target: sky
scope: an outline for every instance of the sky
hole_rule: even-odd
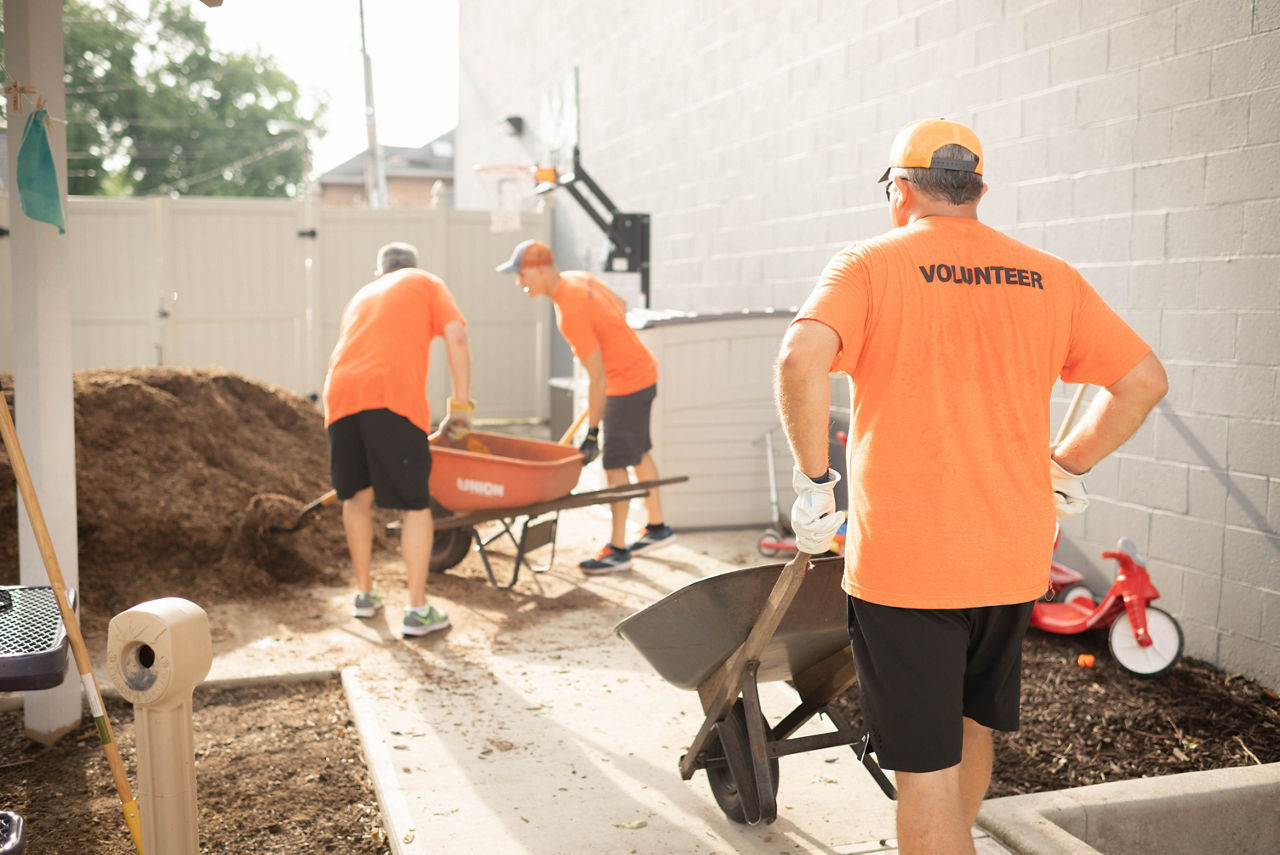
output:
[[[322,122],[328,133],[312,142],[313,168],[318,175],[367,150],[364,79],[360,34],[360,1],[352,0],[223,0],[222,6],[210,8],[192,0],[192,12],[205,22],[212,47],[221,52],[260,52],[275,59],[277,66],[297,82],[306,107],[327,99],[329,108]],[[365,39],[372,63],[375,115],[378,139],[382,145],[420,147],[457,125],[457,0],[364,0]]]

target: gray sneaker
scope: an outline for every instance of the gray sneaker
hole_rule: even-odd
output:
[[[375,616],[383,607],[381,596],[377,589],[367,593],[358,591],[355,596],[352,611],[353,616],[359,618],[370,618]]]
[[[451,626],[449,618],[446,613],[440,612],[432,606],[427,605],[424,612],[409,608],[405,609],[401,632],[406,636],[424,636],[433,632],[445,629]]]

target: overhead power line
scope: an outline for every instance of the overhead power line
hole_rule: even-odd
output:
[[[220,177],[228,171],[233,171],[294,147],[306,141],[302,136],[288,139],[261,151],[231,162],[225,165],[190,178],[185,178],[176,183],[167,183],[157,187],[153,194],[166,194],[175,190],[177,184],[182,184],[188,188],[212,179]]]

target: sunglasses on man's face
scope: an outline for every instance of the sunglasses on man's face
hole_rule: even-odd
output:
[[[892,176],[887,181],[885,187],[886,202],[891,202],[891,190],[895,185],[895,177],[904,181],[910,181],[903,176]]]

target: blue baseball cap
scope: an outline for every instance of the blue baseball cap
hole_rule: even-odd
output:
[[[552,252],[547,245],[537,240],[531,239],[522,242],[516,246],[509,260],[495,268],[498,273],[513,273],[527,267],[538,267],[552,264],[554,260]]]

